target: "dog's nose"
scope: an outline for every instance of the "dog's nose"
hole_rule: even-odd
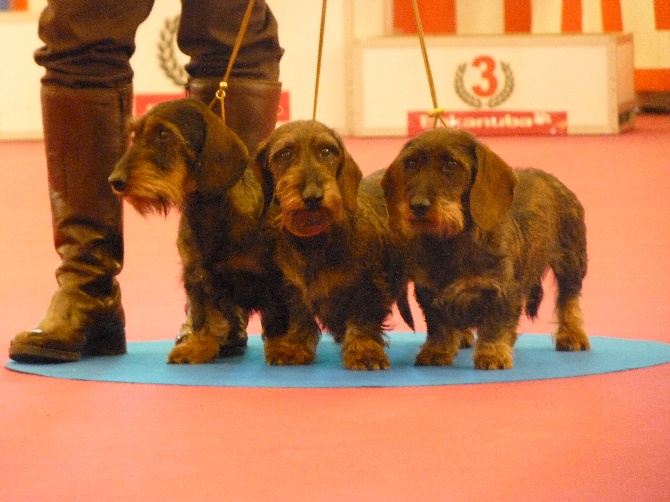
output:
[[[314,184],[309,184],[303,191],[301,195],[304,203],[308,210],[313,211],[320,207],[324,197],[323,190],[318,186]]]
[[[415,198],[410,201],[410,209],[415,216],[420,218],[425,217],[429,210],[431,206],[431,204],[429,200],[425,198],[421,197],[422,198]]]
[[[110,176],[108,180],[114,191],[120,193],[124,191],[127,187],[127,182],[125,178]]]
[[[314,196],[316,197],[304,198],[303,200],[308,210],[313,211],[317,210],[320,207],[323,200],[323,196]]]

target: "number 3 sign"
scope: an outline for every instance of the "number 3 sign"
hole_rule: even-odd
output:
[[[485,102],[487,107],[492,108],[498,106],[507,100],[513,92],[514,86],[514,77],[510,65],[503,62],[499,63],[504,79],[501,87],[497,74],[498,62],[490,56],[486,55],[476,56],[470,63],[460,64],[457,68],[454,81],[455,91],[459,98],[469,105],[475,108],[482,108]],[[470,82],[476,82],[467,89],[465,79],[466,71],[470,78]]]

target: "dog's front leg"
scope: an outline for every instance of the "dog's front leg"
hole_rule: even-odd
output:
[[[180,236],[179,249],[182,260],[184,288],[186,292],[188,307],[187,318],[181,328],[177,343],[168,356],[168,364],[199,364],[213,361],[218,357],[220,348],[219,340],[209,329],[208,318],[216,318],[217,312],[212,299],[212,290],[210,277],[206,270],[199,264],[203,261],[194,250],[195,246]]]
[[[203,325],[202,321],[194,321],[194,309],[190,307],[186,318],[182,326],[175,346],[168,355],[168,363],[173,364],[200,364],[210,362],[214,360],[219,356],[220,346],[218,339]],[[215,317],[216,313],[214,309],[210,309],[210,317]],[[196,313],[195,318],[198,319],[202,317],[200,314]]]
[[[380,323],[366,323],[355,320],[348,320],[346,324],[346,331],[342,343],[341,356],[343,364],[347,369],[354,370],[384,370],[390,368],[390,363],[384,349],[386,345],[382,328]]]
[[[513,367],[513,349],[517,336],[516,330],[518,323],[518,315],[506,319],[487,319],[479,326],[477,334],[477,340],[473,354],[473,360],[475,369],[491,370],[508,369]]]
[[[291,287],[287,286],[285,291],[287,302],[274,302],[262,311],[262,317],[264,348],[266,363],[270,365],[306,365],[312,363],[316,356],[316,350],[320,335],[319,327],[311,310],[300,301],[301,297],[296,291],[286,292]]]
[[[451,365],[458,354],[460,347],[469,347],[472,343],[472,332],[468,329],[457,329],[445,322],[440,310],[433,307],[434,295],[426,288],[416,287],[416,294],[417,300],[424,314],[427,328],[427,337],[415,359],[415,366],[442,366]]]

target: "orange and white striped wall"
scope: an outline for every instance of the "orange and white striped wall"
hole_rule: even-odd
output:
[[[634,34],[635,89],[639,92],[670,92],[670,0],[418,0],[424,32],[432,34],[454,34],[459,35],[522,33],[550,34],[565,33],[608,33],[629,32]],[[393,0],[392,29],[395,33],[409,34],[416,33],[415,21],[410,0]]]

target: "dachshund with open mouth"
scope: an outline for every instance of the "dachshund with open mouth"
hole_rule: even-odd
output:
[[[412,327],[411,311],[407,302],[407,280],[404,242],[399,233],[391,231],[380,182],[381,172],[362,179],[362,172],[346,149],[340,136],[322,123],[315,121],[295,121],[280,126],[260,145],[252,162],[254,171],[264,187],[266,201],[272,201],[267,216],[278,232],[276,260],[287,281],[293,285],[301,300],[289,302],[293,305],[304,304],[303,318],[294,322],[283,337],[265,336],[265,359],[272,364],[280,364],[295,351],[316,350],[315,319],[332,334],[335,340],[342,343],[341,356],[345,368],[355,370],[383,370],[391,366],[385,351],[385,323],[396,301],[404,321]]]

